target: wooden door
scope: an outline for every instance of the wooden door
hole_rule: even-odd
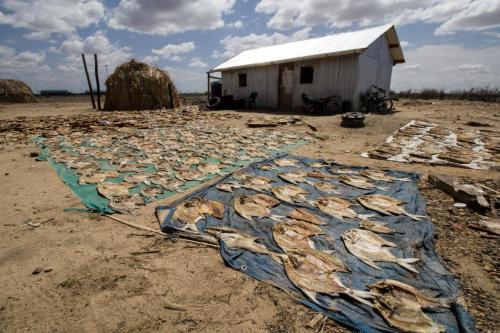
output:
[[[287,63],[285,64],[279,64],[279,95],[278,102],[280,108],[292,108],[293,94],[294,63]]]

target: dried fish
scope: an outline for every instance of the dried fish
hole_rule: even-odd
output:
[[[81,176],[78,181],[79,185],[88,184],[95,184],[103,182],[106,178],[114,178],[119,176],[119,173],[115,171],[110,171],[106,172],[102,172],[85,175]]]
[[[393,262],[413,272],[418,273],[418,272],[413,266],[409,265],[420,260],[417,258],[397,258],[391,253],[387,247],[397,247],[396,244],[386,240],[371,231],[358,229],[349,229],[343,233],[342,238],[348,251],[362,261],[373,268],[382,269],[375,264],[375,262]]]
[[[278,176],[279,177],[284,180],[288,182],[293,184],[304,183],[311,183],[305,178],[308,174],[305,172],[296,171],[298,172],[291,172],[279,173]]]
[[[284,251],[290,251],[296,249],[309,249],[307,248],[315,249],[314,243],[308,238],[312,236],[324,234],[324,231],[316,225],[301,221],[295,220],[287,220],[286,222],[278,223],[273,226],[272,232],[273,238],[277,245]]]
[[[446,332],[446,326],[439,324],[422,312],[422,309],[435,309],[441,307],[448,308],[450,304],[446,301],[434,298],[426,295],[411,286],[395,280],[383,280],[369,286],[370,292],[374,297],[374,308],[379,312],[389,325],[404,332],[433,333]]]
[[[275,187],[271,189],[272,193],[278,198],[283,201],[294,204],[295,203],[301,203],[307,201],[305,194],[310,193],[306,190],[294,185],[285,185],[283,186]]]
[[[408,213],[403,207],[399,206],[405,203],[404,202],[392,197],[385,195],[363,195],[356,198],[363,206],[367,208],[381,213],[385,215],[398,215],[402,214],[416,220],[419,220],[426,216],[417,215]]]
[[[183,181],[190,181],[199,180],[205,176],[201,173],[201,172],[193,170],[189,170],[187,171],[177,171],[175,174],[176,178]]]
[[[312,300],[318,304],[318,301],[316,297],[318,293],[336,296],[342,293],[347,294],[361,302],[370,305],[364,298],[371,298],[372,296],[368,292],[350,289],[344,286],[338,277],[334,272],[349,272],[342,261],[331,255],[326,254],[319,251],[309,250],[296,250],[294,253],[282,258],[286,274],[290,281]]]
[[[386,223],[370,221],[371,220],[362,219],[360,222],[360,228],[372,231],[378,233],[383,233],[387,234],[394,233],[394,230],[389,227],[386,226]]]
[[[241,187],[243,187],[253,189],[257,191],[267,190],[271,189],[271,183],[273,181],[269,178],[262,176],[255,175],[252,177],[247,177],[241,180]]]
[[[214,164],[199,164],[197,168],[198,170],[199,171],[204,174],[210,174],[219,173],[221,172],[220,167],[220,165]]]
[[[368,182],[368,179],[362,177],[356,176],[347,176],[343,175],[338,177],[339,181],[340,181],[345,184],[356,187],[361,189],[370,190],[374,189],[375,188],[386,191],[389,188],[385,187],[377,186]]]
[[[284,255],[270,251],[265,245],[256,242],[260,238],[242,234],[237,232],[220,232],[218,235],[219,239],[229,248],[234,249],[241,249],[249,251],[255,253],[263,254],[271,256],[274,260],[278,261]]]
[[[260,218],[267,217],[271,216],[270,208],[275,206],[279,204],[279,201],[272,197],[268,195],[262,194],[255,194],[257,195],[243,196],[239,196],[235,198],[234,203],[234,208],[237,213],[244,218],[252,222],[253,222],[252,217],[256,217]]]
[[[240,185],[235,183],[220,183],[216,185],[216,188],[222,191],[227,192],[232,192],[236,189],[240,188]]]
[[[220,219],[224,216],[224,204],[217,201],[204,199],[204,198],[195,197],[185,201],[176,207],[173,218],[185,224],[183,229],[192,231],[197,232],[199,231],[195,223],[208,215]]]
[[[163,190],[159,188],[155,187],[146,187],[140,191],[140,194],[147,199],[151,199],[163,192]]]
[[[338,194],[340,193],[335,185],[331,183],[327,182],[318,182],[314,183],[314,185],[317,190],[328,194]]]
[[[378,181],[384,181],[388,182],[401,181],[407,182],[412,180],[409,178],[400,178],[392,176],[388,174],[382,170],[374,170],[366,169],[368,170],[363,170],[358,173],[361,174],[361,175],[373,180]]]
[[[359,215],[353,210],[348,207],[354,205],[349,201],[338,197],[332,196],[324,196],[326,197],[321,197],[315,200],[312,204],[328,215],[335,217],[341,220],[345,217],[350,218],[363,217],[363,215]]]
[[[177,180],[168,178],[161,176],[163,177],[155,177],[150,180],[152,184],[160,186],[166,190],[168,191],[175,192],[183,192],[180,188],[180,186],[184,183]]]
[[[183,162],[190,165],[196,164],[194,165],[197,165],[201,163],[201,159],[198,157],[192,156],[188,158]]]
[[[99,194],[108,199],[111,200],[115,197],[126,196],[130,195],[129,190],[132,186],[131,184],[125,183],[114,183],[102,182],[104,183],[99,183],[97,186],[97,190]]]
[[[113,197],[109,203],[110,208],[119,213],[134,213],[136,210],[138,205],[144,205],[142,198],[137,195],[128,195],[124,196]]]
[[[286,216],[289,218],[297,220],[303,221],[317,225],[323,225],[327,224],[327,223],[314,214],[309,210],[304,208],[297,208],[293,210]]]
[[[136,184],[147,181],[148,178],[152,176],[148,174],[129,174],[131,175],[126,175],[123,180],[129,183],[133,183]]]
[[[280,159],[274,160],[274,164],[275,164],[280,167],[298,167],[298,161],[296,160],[288,159],[282,158],[284,159]]]

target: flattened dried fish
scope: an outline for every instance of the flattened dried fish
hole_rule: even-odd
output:
[[[129,195],[125,196],[113,197],[109,203],[110,208],[119,213],[134,213],[139,205],[144,205],[144,201],[137,195]]]
[[[241,180],[241,186],[247,188],[253,189],[258,191],[271,189],[271,184],[272,180],[269,178],[262,176],[255,175],[251,177],[247,177]]]
[[[325,178],[332,178],[332,175],[330,175],[326,173],[319,171],[309,171],[311,172],[307,172],[307,177],[316,178],[324,179]]]
[[[349,289],[344,286],[338,277],[334,272],[346,272],[348,271],[343,262],[331,255],[328,255],[319,251],[309,250],[297,250],[291,255],[282,258],[286,274],[290,281],[301,290],[304,294],[317,303],[317,293],[328,294],[332,296],[336,296],[341,293],[347,294],[363,303],[370,305],[362,298],[371,298],[372,296],[367,292]]]
[[[399,206],[400,205],[404,204],[404,202],[392,197],[385,195],[363,195],[356,198],[363,206],[367,208],[381,213],[385,215],[398,215],[402,214],[416,220],[419,220],[426,216],[422,216],[408,213],[404,208]]]
[[[157,195],[163,192],[163,190],[159,188],[153,187],[146,187],[140,191],[140,194],[144,197],[148,199],[152,199],[153,198]]]
[[[204,174],[210,174],[219,173],[221,172],[220,167],[220,165],[212,164],[199,164],[197,168],[198,170],[199,171]]]
[[[84,175],[79,178],[78,182],[80,185],[87,184],[94,184],[103,182],[106,178],[111,178],[118,177],[119,173],[115,171],[110,171],[106,172],[103,172],[90,174],[88,175]]]
[[[189,181],[198,180],[204,177],[204,176],[201,172],[193,170],[188,170],[190,171],[177,171],[175,175],[177,179],[185,181]]]
[[[304,183],[311,183],[305,178],[308,174],[305,172],[296,171],[298,172],[291,172],[279,173],[278,176],[279,177],[284,180],[288,182],[293,184]]]
[[[152,175],[144,174],[129,174],[131,175],[127,175],[124,177],[124,181],[131,183],[137,184],[143,182],[144,182]]]
[[[366,169],[368,170],[363,170],[358,173],[361,174],[361,175],[373,180],[378,181],[394,182],[395,181],[402,181],[407,182],[412,180],[408,178],[399,178],[392,176],[388,174],[382,170],[374,170]]]
[[[422,309],[434,309],[438,307],[449,307],[446,301],[441,300],[425,295],[413,287],[398,281],[392,280],[383,280],[369,286],[371,294],[374,295],[374,308],[379,312],[389,325],[404,332],[433,333],[446,332],[446,326],[437,323],[428,316],[422,312]]]
[[[338,178],[342,183],[362,189],[369,190],[376,188],[377,188],[384,191],[388,189],[387,187],[376,186],[376,185],[370,183],[367,178],[356,176],[349,176],[343,175],[338,177]]]
[[[314,183],[315,188],[320,191],[329,194],[338,194],[340,193],[335,185],[331,183],[325,182],[318,182]]]
[[[351,202],[341,198],[333,196],[324,196],[326,197],[321,197],[316,200],[312,203],[322,211],[329,215],[337,218],[343,220],[344,217],[351,218],[362,217],[351,209],[349,207],[353,205]]]
[[[114,183],[102,182],[104,183],[99,183],[97,186],[97,190],[99,194],[110,200],[114,197],[127,196],[130,194],[128,189],[132,187],[133,186],[127,183]]]
[[[321,219],[309,210],[304,208],[298,208],[293,210],[286,216],[289,218],[297,220],[303,221],[317,225],[323,225],[327,224],[326,222]]]
[[[385,233],[387,234],[394,233],[394,230],[389,227],[386,226],[386,223],[370,221],[371,220],[362,219],[360,222],[360,228],[372,231],[378,233]]]
[[[198,229],[196,225],[196,222],[208,215],[212,216],[218,219],[222,218],[224,214],[224,204],[217,201],[204,199],[204,198],[195,197],[185,201],[176,207],[173,217],[179,221],[185,224],[183,229],[198,232]]]
[[[374,262],[393,262],[413,272],[418,273],[418,272],[413,266],[409,265],[420,260],[417,258],[397,258],[391,253],[387,247],[396,247],[396,244],[390,242],[370,231],[358,229],[349,229],[343,233],[342,238],[346,247],[350,253],[357,257],[357,258],[373,268],[380,269]]]
[[[280,167],[298,167],[298,161],[296,160],[288,159],[282,158],[284,159],[280,159],[274,160],[274,164],[275,164]]]
[[[310,193],[306,190],[294,185],[286,185],[272,188],[271,190],[274,195],[281,200],[294,204],[295,203],[301,203],[307,201],[305,194]]]
[[[233,192],[235,189],[240,188],[240,185],[235,183],[220,183],[216,185],[216,187],[217,189],[225,192]]]
[[[256,242],[260,238],[250,236],[235,232],[222,232],[218,234],[219,239],[224,242],[226,246],[232,249],[241,249],[256,253],[268,255],[277,261],[278,261],[282,254],[276,253],[271,251],[264,245]]]
[[[244,218],[252,222],[253,222],[252,217],[256,217],[260,218],[267,217],[271,216],[270,208],[275,206],[279,204],[279,201],[272,197],[268,195],[262,194],[255,194],[257,195],[243,196],[239,196],[235,198],[234,203],[234,208],[237,213]]]
[[[273,226],[272,232],[273,238],[277,245],[285,252],[297,249],[309,249],[307,248],[315,249],[314,243],[308,238],[317,235],[324,234],[323,230],[316,225],[301,221],[295,220],[287,220],[286,222],[278,223]]]
[[[198,157],[192,156],[188,158],[184,161],[184,163],[192,165],[195,164],[197,165],[201,163],[201,159]]]

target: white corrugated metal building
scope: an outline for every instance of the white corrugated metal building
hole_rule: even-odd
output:
[[[363,30],[336,34],[323,37],[260,48],[244,51],[210,70],[208,73],[221,72],[222,91],[224,95],[233,95],[235,99],[242,99],[249,96],[251,92],[258,92],[256,103],[258,107],[283,108],[294,108],[302,105],[301,96],[304,92],[309,98],[316,99],[336,95],[340,98],[340,102],[345,100],[350,101],[356,110],[359,105],[359,99],[373,84],[389,91],[393,65],[406,62],[393,24]]]

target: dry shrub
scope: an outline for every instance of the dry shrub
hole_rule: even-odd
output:
[[[117,67],[113,74],[110,75],[106,81],[106,96],[104,110],[148,110],[177,107],[180,105],[180,99],[177,90],[174,85],[167,72],[160,69],[135,60],[132,60]]]
[[[36,103],[37,101],[31,89],[28,85],[21,81],[17,80],[0,80],[0,103]]]
[[[417,99],[450,100],[468,100],[473,101],[496,102],[500,102],[500,90],[497,88],[483,87],[485,88],[472,88],[468,90],[457,90],[449,91],[434,89],[423,89],[419,91],[405,90],[393,95],[395,95],[401,98]]]

